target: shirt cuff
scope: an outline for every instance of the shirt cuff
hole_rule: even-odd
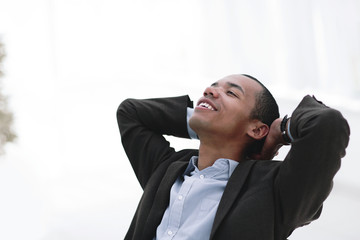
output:
[[[287,134],[291,141],[292,143],[294,140],[294,139],[292,135],[291,136],[290,127],[291,119],[290,119],[287,125]]]
[[[190,128],[189,124],[189,120],[192,115],[194,111],[194,109],[192,108],[187,107],[187,126],[188,134],[191,139],[198,139],[198,137],[196,133]]]

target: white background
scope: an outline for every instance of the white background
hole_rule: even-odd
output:
[[[128,0],[0,0],[0,36],[6,47],[5,76],[2,80],[4,93],[9,96],[9,106],[15,114],[14,127],[18,136],[17,143],[6,145],[6,155],[0,157],[0,239],[8,240],[19,239],[36,240],[123,239],[142,193],[121,146],[115,115],[118,104],[127,97],[140,98],[170,96],[188,94],[195,101],[200,97],[204,88],[221,77],[234,73],[248,73],[258,78],[272,91],[280,106],[281,115],[292,112],[304,94],[314,94],[327,104],[340,110],[348,120],[352,131],[350,143],[341,168],[335,179],[334,191],[326,201],[321,218],[310,225],[295,231],[289,239],[339,239],[356,240],[360,234],[359,224],[360,204],[359,150],[360,90],[360,2],[356,0],[256,0],[252,1],[238,0],[227,1],[205,0]],[[170,138],[176,148],[197,147],[199,142]],[[284,148],[279,157],[283,157],[288,149]]]

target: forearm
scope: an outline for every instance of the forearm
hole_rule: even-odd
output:
[[[188,96],[180,96],[182,97],[149,99],[140,100],[132,99],[128,99],[121,103],[117,112],[117,118],[123,146],[141,185],[144,186],[156,167],[169,156],[174,153],[174,149],[171,148],[169,144],[162,135],[171,135],[179,137],[188,137],[186,119],[186,111],[188,106],[192,106]]]
[[[119,107],[117,112],[117,116],[119,124],[120,132],[124,131],[128,128],[136,123],[159,134],[173,135],[174,136],[187,138],[188,137],[186,125],[186,121],[187,107],[192,104],[188,96],[179,96],[181,97],[164,98],[142,99],[128,99],[122,102]]]
[[[290,132],[293,138],[291,148],[282,165],[275,183],[278,191],[281,203],[287,216],[296,216],[298,219],[287,219],[287,221],[299,222],[304,221],[317,211],[330,192],[332,187],[332,181],[334,176],[340,167],[341,158],[345,155],[345,149],[348,143],[350,130],[347,123],[340,112],[327,107],[313,98],[307,95],[295,110],[290,121]]]

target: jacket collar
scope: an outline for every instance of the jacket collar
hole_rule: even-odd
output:
[[[189,161],[176,161],[171,164],[165,174],[162,180],[155,196],[152,207],[144,227],[143,236],[141,239],[151,239],[156,235],[156,230],[162,219],[164,213],[169,204],[170,194],[170,190],[177,177],[181,175],[185,170],[188,165]]]
[[[240,193],[251,170],[256,161],[252,160],[247,160],[239,163],[229,180],[226,186],[222,197],[219,204],[212,229],[210,239],[213,239],[221,223],[231,208],[236,199]]]

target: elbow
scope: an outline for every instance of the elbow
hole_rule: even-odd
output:
[[[117,109],[116,114],[118,120],[122,117],[127,115],[129,114],[131,110],[133,105],[132,103],[134,99],[128,98],[121,102]]]
[[[321,111],[318,116],[317,127],[318,128],[323,132],[324,131],[328,131],[328,132],[333,134],[333,137],[337,137],[341,135],[348,136],[350,135],[350,129],[347,121],[340,112],[334,109],[328,108]]]
[[[315,134],[323,135],[322,136],[323,141],[327,141],[335,148],[339,148],[339,157],[341,158],[345,156],[345,150],[348,145],[350,133],[350,129],[349,125],[347,121],[339,111],[329,108],[326,109],[322,110],[319,114],[316,119],[317,119],[314,130]]]

